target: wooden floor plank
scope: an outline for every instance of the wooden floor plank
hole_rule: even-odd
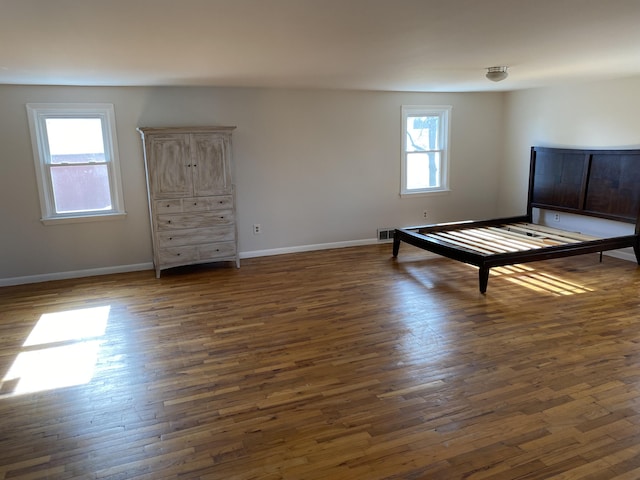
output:
[[[606,257],[601,264],[597,254],[495,269],[490,293],[481,295],[467,265],[434,256],[407,245],[401,258],[392,259],[390,244],[246,259],[239,270],[227,264],[169,270],[158,280],[152,271],[0,288],[0,479],[262,479],[370,479],[636,479],[640,470],[640,269],[633,263]],[[105,326],[83,337],[64,335],[67,312],[88,312],[97,307],[109,307]],[[55,313],[55,342],[24,343],[37,324]],[[90,369],[89,377],[68,378],[76,366]],[[53,353],[76,352],[56,367]],[[93,357],[74,356],[94,345],[100,346]],[[99,326],[88,313],[79,313],[88,327]],[[65,377],[66,386],[55,388],[57,376]],[[31,378],[33,391],[21,392]],[[49,387],[38,391],[38,381],[46,381]],[[35,371],[25,367],[33,359]]]

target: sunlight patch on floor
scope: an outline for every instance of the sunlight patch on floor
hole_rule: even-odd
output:
[[[18,354],[12,365],[0,384],[0,398],[77,385],[86,384],[92,379],[100,347],[100,338],[105,335],[110,310],[110,306],[90,308],[43,314],[24,342],[22,351]]]
[[[502,276],[506,280],[513,283],[541,293],[550,293],[557,296],[564,296],[584,293],[594,291],[592,289],[577,283],[570,282],[561,278],[542,272],[538,271],[532,267],[520,264],[500,267],[495,267],[490,270],[491,276]]]

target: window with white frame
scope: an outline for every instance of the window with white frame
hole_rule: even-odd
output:
[[[112,104],[27,104],[27,109],[32,140],[43,223],[52,223],[108,219],[125,215],[124,209],[117,146],[114,109]]]
[[[449,133],[451,110],[452,106],[402,106],[402,149],[401,172],[401,195],[422,194],[445,191],[449,190]]]

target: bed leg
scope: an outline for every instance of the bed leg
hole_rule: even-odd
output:
[[[399,250],[400,244],[400,240],[396,231],[394,235],[393,246],[393,257],[397,257]]]
[[[637,262],[638,265],[640,265],[640,242],[637,242],[633,247],[635,255]]]
[[[488,283],[490,267],[480,267],[479,270],[479,285],[480,293],[484,294],[485,293],[486,293]]]

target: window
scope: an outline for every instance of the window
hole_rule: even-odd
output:
[[[26,104],[28,113],[42,213],[42,222],[51,223],[94,220],[118,217],[124,215],[124,209],[117,149],[114,110],[112,104]]]
[[[449,190],[448,176],[449,128],[451,106],[402,106],[402,130],[401,195],[410,194],[420,194],[445,191]]]

